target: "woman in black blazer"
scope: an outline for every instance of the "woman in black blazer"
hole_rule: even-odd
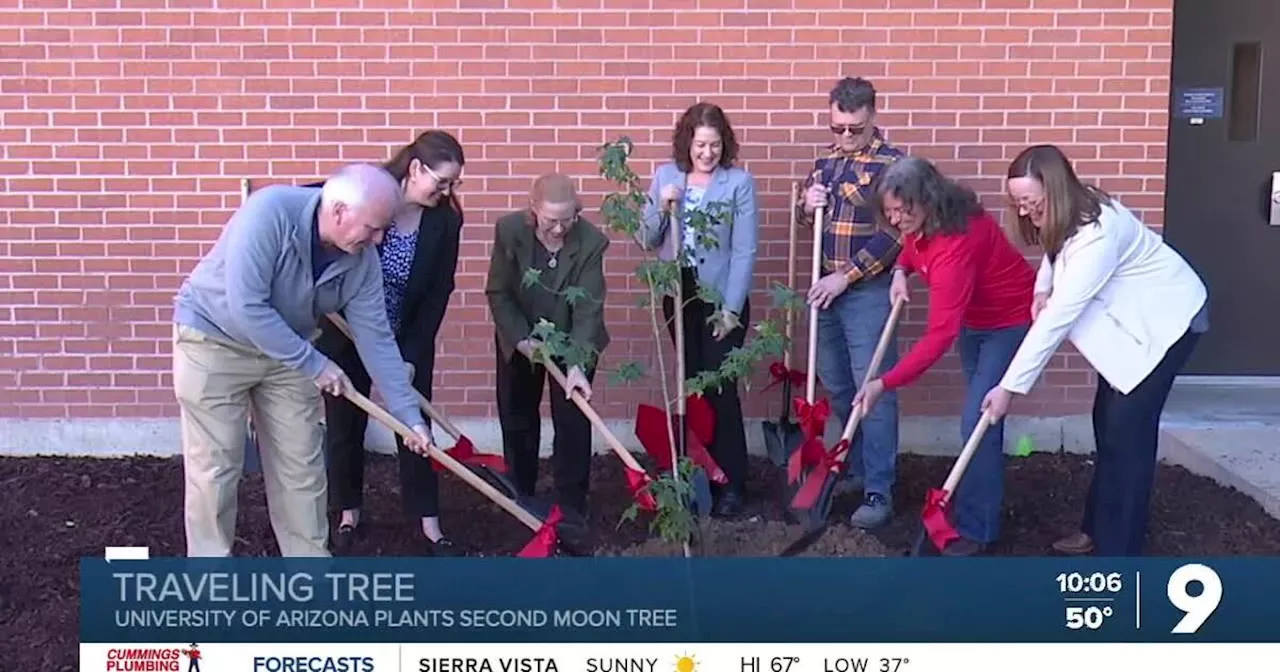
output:
[[[388,318],[404,359],[413,366],[413,386],[431,400],[436,338],[454,287],[463,214],[455,192],[465,160],[460,143],[447,132],[435,130],[423,133],[412,143],[402,148],[384,167],[401,181],[405,201],[377,248],[382,262]],[[332,508],[341,512],[333,545],[336,553],[346,552],[360,529],[367,415],[344,398],[325,394],[329,488]],[[409,517],[420,520],[426,553],[453,555],[452,543],[443,535],[439,522],[438,477],[430,460],[409,451],[397,435],[398,456],[403,508]],[[372,384],[351,341],[327,320],[322,320],[322,334],[316,346],[346,372],[356,389],[368,396]]]

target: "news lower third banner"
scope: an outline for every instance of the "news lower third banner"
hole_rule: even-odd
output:
[[[871,642],[1280,642],[1280,559],[1139,559],[1135,560],[1014,558],[750,558],[706,559],[660,558],[532,559],[510,558],[161,559],[110,561],[94,558],[81,560],[81,642],[90,643],[178,641],[209,643],[444,643]]]
[[[1133,665],[1191,665],[1201,659],[1213,669],[1275,669],[1280,650],[1280,559],[1132,559],[892,558],[880,559],[486,558],[172,559],[135,560],[84,559],[81,563],[81,669],[111,672],[371,672],[387,670],[430,672],[918,672],[947,669],[1024,670],[1134,669]]]

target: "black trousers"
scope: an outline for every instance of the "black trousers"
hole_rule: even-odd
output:
[[[538,475],[541,432],[541,405],[544,387],[550,387],[550,401],[554,432],[552,464],[557,503],[569,513],[585,516],[589,490],[592,430],[590,422],[573,401],[568,399],[564,389],[548,375],[544,366],[532,364],[523,354],[515,353],[510,360],[504,360],[500,348],[496,347],[497,404],[503,439],[504,458],[516,486],[523,496],[534,496]],[[584,370],[589,383],[594,382],[595,370]],[[562,362],[556,363],[567,377],[568,371]]]
[[[1093,423],[1096,445],[1096,464],[1085,508],[1082,530],[1094,539],[1095,555],[1107,557],[1141,556],[1148,527],[1150,500],[1157,461],[1159,421],[1175,377],[1188,360],[1199,338],[1199,334],[1188,331],[1171,347],[1157,367],[1129,394],[1121,394],[1099,376],[1093,411]]]
[[[714,340],[708,320],[716,310],[715,306],[697,299],[698,289],[694,270],[685,268],[682,274],[682,291],[685,306],[683,312],[685,351],[685,379],[692,378],[700,372],[718,370],[728,353],[733,349],[743,345],[750,320],[750,300],[745,301],[739,318],[741,325],[720,341]],[[706,391],[704,396],[715,413],[714,438],[707,450],[724,471],[728,481],[724,488],[741,496],[744,489],[748,463],[745,427],[737,384],[735,380],[726,382],[719,390],[713,388]],[[673,344],[675,340],[674,303],[673,297],[664,297],[663,310]],[[714,482],[713,488],[720,489]]]
[[[365,437],[368,422],[368,415],[345,398],[324,394],[327,427],[326,450],[328,457],[328,476],[331,508],[338,511],[363,508]],[[433,467],[432,461],[409,451],[397,433],[396,442],[403,511],[411,518],[435,517],[439,515],[439,478]],[[356,389],[367,397],[371,391],[371,380],[354,347],[348,346],[326,354],[345,371]]]

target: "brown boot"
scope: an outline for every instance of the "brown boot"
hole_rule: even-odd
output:
[[[1094,549],[1094,545],[1091,537],[1082,532],[1077,532],[1056,541],[1052,544],[1053,549],[1058,552],[1065,555],[1085,555],[1091,553]]]

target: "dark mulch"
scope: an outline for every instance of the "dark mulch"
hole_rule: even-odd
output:
[[[76,669],[78,636],[77,562],[81,556],[100,556],[107,545],[146,545],[154,556],[181,556],[184,552],[181,461],[177,459],[137,458],[129,459],[2,458],[0,466],[0,659],[13,669],[55,671]],[[1280,524],[1247,496],[1173,466],[1159,469],[1148,552],[1153,555],[1280,555]],[[1055,538],[1075,529],[1092,467],[1086,455],[1038,454],[1009,460],[1004,538],[991,552],[1002,555],[1044,555]],[[847,555],[897,555],[908,546],[918,531],[918,509],[927,488],[940,485],[951,465],[950,458],[902,456],[898,490],[899,514],[894,522],[872,537],[835,525],[808,554]],[[441,479],[444,529],[473,554],[514,554],[530,538],[530,531],[455,478]],[[591,542],[598,553],[630,555],[679,552],[658,542],[636,549],[650,537],[643,523],[616,524],[629,502],[617,458],[609,454],[596,458]],[[394,458],[378,456],[369,461],[366,519],[372,527],[355,552],[364,555],[418,555],[413,526],[400,515]],[[773,553],[793,531],[780,524],[773,503],[756,500],[746,521],[720,527],[707,537],[706,550],[736,555]],[[267,515],[260,475],[247,476],[242,489],[237,553],[265,557],[277,553]],[[776,482],[765,462],[753,464],[754,494],[769,494]],[[850,495],[837,500],[833,515],[845,519],[857,503]],[[754,548],[733,548],[733,543],[752,543]]]

